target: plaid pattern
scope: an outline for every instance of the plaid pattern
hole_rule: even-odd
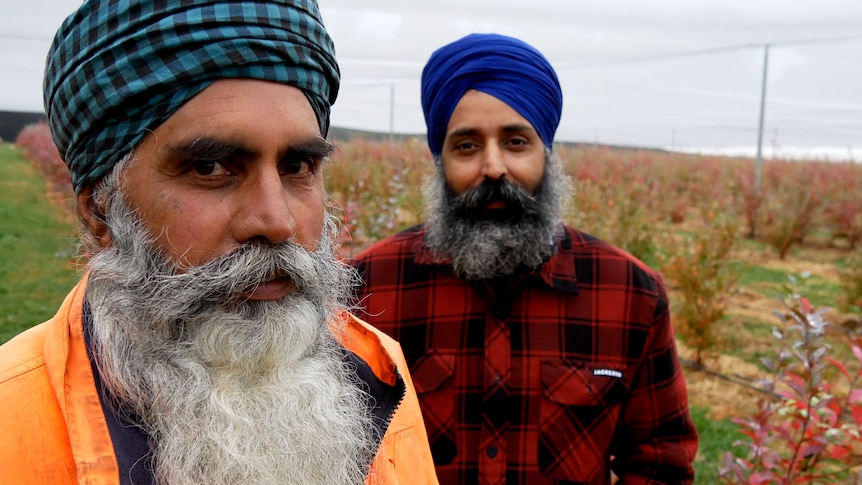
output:
[[[78,192],[105,174],[143,138],[147,130],[157,127],[189,99],[219,78],[249,78],[273,81],[296,86],[304,91],[317,115],[322,135],[328,132],[330,106],[336,100],[340,73],[335,59],[334,46],[324,27],[316,2],[312,0],[271,1],[133,0],[91,0],[66,19],[58,31],[48,54],[44,83],[44,102],[54,141],[70,169],[74,188]]]
[[[630,255],[568,227],[557,254],[540,271],[507,281],[473,283],[454,277],[448,265],[435,264],[431,254],[421,246],[425,230],[418,226],[375,244],[353,261],[366,281],[356,296],[366,312],[359,315],[400,342],[408,361],[424,415],[440,482],[448,484],[608,484],[611,470],[626,483],[692,483],[697,436],[687,408],[687,394],[674,343],[665,289],[660,277]]]

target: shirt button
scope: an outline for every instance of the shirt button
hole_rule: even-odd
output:
[[[492,459],[496,457],[498,453],[498,449],[496,446],[492,445],[487,448],[487,455]]]

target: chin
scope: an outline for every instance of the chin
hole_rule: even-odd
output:
[[[473,219],[481,221],[515,222],[520,218],[522,211],[509,207],[493,209],[478,209],[473,211],[471,215]]]

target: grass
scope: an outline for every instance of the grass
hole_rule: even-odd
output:
[[[724,320],[729,330],[721,338],[724,343],[721,347],[722,353],[759,365],[763,357],[775,358],[777,354],[773,334],[773,330],[779,322],[777,318],[767,322],[748,317],[743,321],[732,322],[730,317],[726,316]]]
[[[744,271],[739,282],[739,287],[747,287],[759,293],[769,297],[777,298],[786,292],[782,288],[789,283],[787,271],[756,265],[752,265]],[[841,291],[841,285],[829,281],[817,274],[813,274],[806,278],[799,278],[797,274],[797,288],[802,295],[803,293],[815,307],[833,307],[836,303],[836,297]]]
[[[695,484],[711,484],[717,482],[718,467],[722,462],[722,458],[725,452],[732,450],[734,442],[742,437],[738,430],[738,426],[728,419],[716,420],[712,419],[709,414],[710,410],[704,407],[692,407],[690,411],[699,435],[699,449],[694,463],[695,473]]]
[[[757,265],[753,265],[743,272],[742,276],[739,281],[740,286],[773,286],[778,288],[782,285],[787,283],[787,273],[784,271],[764,267]]]
[[[33,167],[13,145],[4,142],[0,146],[0,344],[24,330],[53,316],[65,296],[78,279],[78,273],[75,267],[74,227],[63,216],[62,209],[50,205],[45,196],[45,183]]]

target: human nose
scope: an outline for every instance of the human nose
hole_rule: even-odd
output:
[[[296,232],[296,221],[292,214],[289,194],[283,183],[276,169],[273,173],[263,174],[244,187],[240,202],[242,208],[239,212],[235,222],[235,228],[234,236],[238,243],[242,244],[254,239],[263,239],[272,244],[277,244],[291,239]]]
[[[484,177],[496,180],[503,177],[507,174],[507,170],[502,151],[499,147],[494,144],[491,144],[484,149],[482,164],[482,173]]]

